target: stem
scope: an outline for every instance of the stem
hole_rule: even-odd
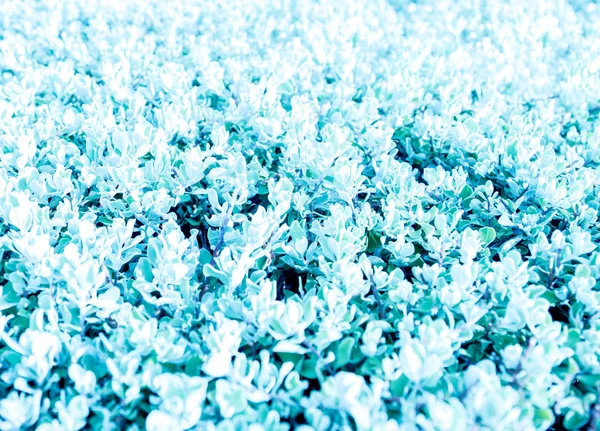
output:
[[[382,301],[381,296],[377,288],[372,275],[369,275],[369,281],[371,285],[370,288],[372,294],[377,304],[378,310],[379,318],[382,319],[385,317],[385,307]]]
[[[322,359],[324,359],[322,357],[313,345],[305,341],[301,343],[301,345],[309,349],[317,358]],[[332,368],[330,364],[324,364],[325,369],[330,375],[334,375],[336,371]]]
[[[228,206],[227,212],[224,217],[220,226],[219,233],[219,237],[217,243],[214,248],[212,257],[210,263],[211,266],[214,266],[216,262],[216,259],[219,255],[224,244],[225,231],[229,222],[230,218],[232,217],[234,206],[233,202],[237,197],[237,189],[233,193],[231,201]],[[208,288],[208,283],[206,277],[205,277],[202,289],[200,293],[200,300],[202,299],[206,292]]]
[[[559,251],[558,249],[556,261],[554,261],[553,260],[548,283],[548,289],[552,289],[556,279],[556,277],[560,275],[561,274],[557,274],[557,270],[559,270],[561,265],[562,249],[560,249]]]
[[[219,237],[216,245],[213,251],[213,256],[212,256],[210,264],[214,266],[216,257],[220,254],[224,241],[225,230],[229,221],[231,214],[231,210],[234,206],[230,206],[230,210],[228,212],[225,216],[220,227]]]

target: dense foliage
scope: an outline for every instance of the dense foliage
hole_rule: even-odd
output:
[[[491,430],[600,429],[600,226],[600,6],[594,2],[558,0],[455,1],[441,0],[201,0],[195,1],[3,0],[0,17],[0,430],[76,431],[81,429],[128,430]]]

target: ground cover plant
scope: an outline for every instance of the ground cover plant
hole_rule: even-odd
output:
[[[558,0],[455,1],[439,0],[237,0],[195,1],[3,0],[0,10],[0,430],[54,431],[100,430],[406,430],[600,430],[600,263],[598,210],[600,203],[600,6],[594,2]]]

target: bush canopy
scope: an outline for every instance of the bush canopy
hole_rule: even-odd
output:
[[[0,430],[72,431],[89,430],[325,431],[329,430],[428,431],[600,429],[600,220],[600,4],[581,0],[476,1],[410,0],[147,0],[3,0],[0,17]]]

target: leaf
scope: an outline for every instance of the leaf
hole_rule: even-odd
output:
[[[490,227],[485,227],[479,230],[479,231],[483,245],[486,246],[493,242],[494,241],[496,237],[496,233],[494,229]]]
[[[354,346],[355,342],[355,338],[345,338],[338,344],[337,348],[335,366],[336,368],[340,368],[344,366],[351,361],[352,353]]]
[[[286,340],[282,340],[277,343],[273,348],[273,352],[280,353],[289,353],[304,354],[309,350],[299,345]]]

